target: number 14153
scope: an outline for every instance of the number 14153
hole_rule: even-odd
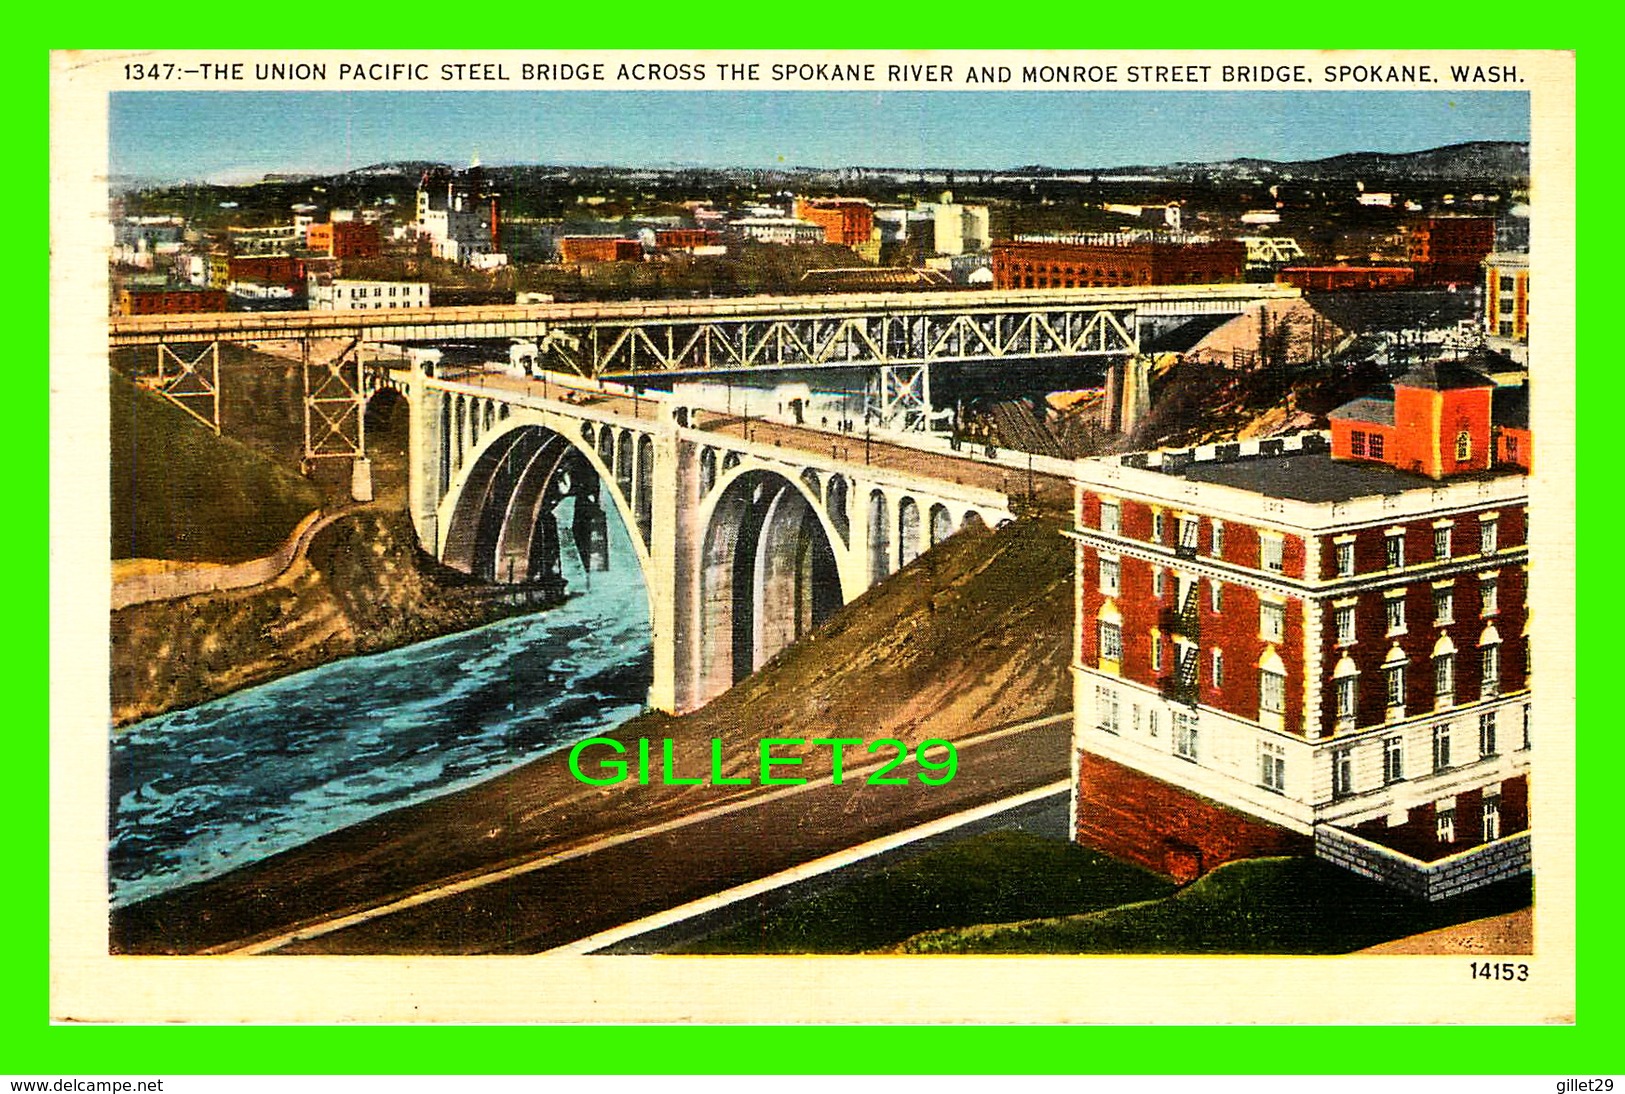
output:
[[[1471,962],[1471,978],[1476,979],[1504,981],[1527,981],[1529,977],[1529,966],[1523,963],[1503,962],[1476,962]]]

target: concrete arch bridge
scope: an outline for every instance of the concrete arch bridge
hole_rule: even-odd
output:
[[[390,372],[387,386],[404,392],[409,404],[410,510],[421,544],[441,561],[486,580],[518,583],[560,579],[563,551],[574,549],[587,568],[607,565],[609,519],[623,522],[648,588],[654,652],[650,705],[677,713],[700,706],[746,676],[875,583],[965,526],[995,526],[1012,518],[1010,499],[987,469],[921,452],[918,469],[872,463],[863,440],[763,422],[740,431],[738,422],[677,404],[670,395],[640,396],[558,387],[506,375],[448,379],[415,369]],[[568,527],[561,527],[559,503],[573,499]]]

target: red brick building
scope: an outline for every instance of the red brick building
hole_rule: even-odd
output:
[[[1277,283],[1288,284],[1305,291],[1335,291],[1402,288],[1415,284],[1415,270],[1406,266],[1358,266],[1340,265],[1317,267],[1290,267],[1280,270],[1276,276]]]
[[[656,229],[655,234],[655,245],[657,249],[683,250],[717,245],[720,240],[720,234],[713,230],[697,228],[680,228],[678,229]]]
[[[1246,246],[1238,240],[1173,241],[1127,236],[1104,235],[1079,238],[1075,241],[997,241],[992,244],[992,267],[995,289],[1056,288],[1237,283],[1242,282],[1246,256]]]
[[[870,242],[874,226],[873,207],[867,200],[855,198],[797,198],[794,204],[794,218],[819,225],[825,232],[825,243],[855,246]]]
[[[1419,284],[1476,284],[1482,275],[1482,263],[1494,247],[1496,235],[1495,220],[1488,217],[1432,217],[1413,222],[1409,226],[1409,256]]]
[[[232,282],[248,281],[280,285],[302,285],[306,278],[306,267],[303,259],[278,255],[236,256],[229,259],[229,277]]]
[[[306,243],[307,249],[338,259],[379,257],[381,250],[380,236],[376,225],[355,221],[340,221],[311,224],[307,230]]]
[[[224,311],[228,310],[227,293],[223,290],[125,290],[118,292],[119,315],[176,314]]]
[[[1529,715],[1526,478],[1519,467],[1491,466],[1491,399],[1480,378],[1459,385],[1447,370],[1396,384],[1396,414],[1383,451],[1446,468],[1439,482],[1400,469],[1384,458],[1345,456],[1322,434],[1081,461],[1077,472],[1074,829],[1077,840],[1182,879],[1236,858],[1308,851],[1333,834],[1380,855],[1403,854],[1426,863],[1528,828]],[[1428,428],[1435,421],[1464,425],[1474,457],[1455,461],[1456,435]],[[1446,410],[1443,417],[1410,414],[1409,402]]]
[[[641,261],[643,256],[642,244],[636,239],[604,236],[564,236],[559,241],[562,262]]]

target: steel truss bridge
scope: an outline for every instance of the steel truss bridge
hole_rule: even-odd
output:
[[[868,370],[869,411],[883,426],[923,431],[930,409],[929,370],[932,364],[1070,359],[1127,359],[1140,354],[1140,318],[1235,314],[1263,301],[1298,297],[1296,288],[1266,284],[871,294],[339,311],[202,313],[113,318],[109,332],[110,347],[156,347],[156,357],[136,378],[218,431],[218,343],[295,340],[303,346],[306,460],[365,456],[360,414],[370,391],[385,380],[381,373],[369,379],[368,348],[384,344],[493,340],[534,342],[540,367],[592,377],[634,381],[641,376],[839,368]]]

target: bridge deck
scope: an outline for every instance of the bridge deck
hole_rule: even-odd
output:
[[[1302,294],[1295,288],[1270,284],[1233,284],[1080,289],[978,290],[926,293],[839,294],[684,300],[660,300],[335,311],[223,312],[113,317],[108,336],[113,347],[187,340],[263,340],[357,336],[368,342],[466,337],[476,338],[537,337],[551,329],[610,324],[771,320],[799,316],[818,316],[947,313],[1011,309],[1099,307],[1147,308],[1160,313],[1186,306],[1198,312],[1220,306],[1235,309],[1260,300],[1295,298]]]
[[[867,441],[862,433],[844,433],[699,410],[690,426],[695,431],[804,454],[814,462],[836,461],[863,464],[915,477],[997,492],[1010,497],[1031,497],[1041,510],[1064,513],[1070,510],[1074,489],[1069,479],[1041,472],[1029,472],[979,457],[969,445],[961,455],[928,450],[873,436]],[[558,386],[497,372],[472,372],[457,381],[490,397],[503,393],[528,397],[538,402],[557,401]],[[572,390],[567,406],[588,407],[634,421],[654,415],[659,404],[656,398]]]

